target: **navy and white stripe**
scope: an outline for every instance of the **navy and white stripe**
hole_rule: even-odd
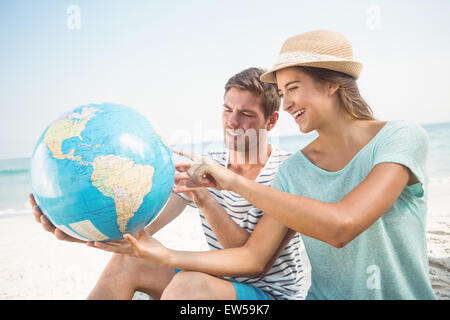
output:
[[[297,232],[293,238],[282,251],[270,270],[264,276],[260,278],[237,277],[233,278],[225,277],[227,279],[231,279],[258,287],[276,299],[304,299],[304,271],[301,252],[301,238]],[[235,223],[249,232],[253,232],[256,225],[264,213],[252,205],[240,195],[230,191],[224,190],[209,189],[210,192],[226,211]],[[291,154],[280,150],[272,146],[272,152],[266,164],[258,176],[255,181],[270,187],[279,167],[284,160],[288,158]],[[208,244],[211,250],[218,250],[223,248],[217,239],[203,213],[199,211],[204,233]],[[228,162],[228,150],[221,152],[210,153],[203,155],[211,158],[223,166],[227,166]],[[191,200],[182,194],[179,195],[186,199]]]

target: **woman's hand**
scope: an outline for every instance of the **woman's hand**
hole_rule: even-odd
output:
[[[199,156],[191,152],[180,150],[172,149],[173,152],[180,155],[188,158],[194,161],[194,164],[186,162],[177,162],[175,165],[177,171],[175,174],[175,183],[176,187],[175,192],[182,192],[193,191],[193,188],[204,187],[209,187],[221,190],[231,190],[232,186],[236,183],[239,178],[239,175],[220,165],[213,160],[206,157]]]
[[[124,234],[124,240],[109,242],[93,242],[91,241],[87,243],[88,246],[97,248],[105,251],[130,255],[139,258],[145,259],[165,266],[169,266],[170,260],[170,250],[164,246],[150,235],[145,229],[144,229],[137,233],[136,238],[129,234]]]

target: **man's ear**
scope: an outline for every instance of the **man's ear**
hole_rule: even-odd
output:
[[[274,111],[271,116],[268,118],[266,127],[267,131],[270,131],[276,124],[279,118],[279,113],[278,111]]]

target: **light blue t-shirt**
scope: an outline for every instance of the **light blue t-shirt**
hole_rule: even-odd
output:
[[[342,248],[336,248],[326,243],[310,237],[302,235],[311,265],[311,286],[306,299],[437,299],[430,284],[425,231],[426,225],[426,162],[428,147],[428,138],[424,129],[417,125],[403,121],[393,121],[387,123],[367,145],[358,152],[355,156],[343,169],[336,172],[328,172],[316,166],[306,158],[301,151],[294,154],[281,165],[272,187],[285,192],[331,203],[339,201],[366,178],[375,165],[385,162],[399,163],[409,168],[421,183],[406,187],[390,209],[367,229]]]

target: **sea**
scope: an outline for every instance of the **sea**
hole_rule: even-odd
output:
[[[31,213],[31,208],[28,202],[28,195],[31,191],[30,176],[30,157],[25,158],[5,159],[0,159],[0,219],[23,215]],[[428,168],[429,186],[434,190],[438,190],[441,207],[445,209],[446,215],[450,216],[450,210],[447,210],[447,199],[450,200],[450,122],[445,123],[423,124],[423,128],[428,132],[430,144],[428,162]],[[295,152],[299,150],[308,144],[316,138],[317,134],[313,133],[311,134],[298,134],[273,138],[269,138],[269,142],[286,151]],[[187,149],[200,154],[207,151],[223,148],[223,143],[218,141],[209,141],[188,145],[172,145],[177,148]]]

